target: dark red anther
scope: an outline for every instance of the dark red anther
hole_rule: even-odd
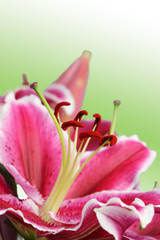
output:
[[[92,138],[102,138],[102,136],[99,132],[90,130],[91,131],[86,131],[79,134],[79,139],[81,140],[86,139],[91,137]]]
[[[95,127],[94,131],[98,131],[101,121],[101,115],[97,113],[92,116],[95,118],[95,123],[94,121],[93,129]]]
[[[63,126],[61,126],[64,131],[66,131],[68,127],[75,127],[73,128],[80,127],[84,127],[84,123],[83,125],[82,123],[72,120],[71,121],[65,122],[61,125]]]
[[[104,146],[108,146],[108,145],[112,146],[116,144],[117,140],[117,137],[114,135],[109,135],[102,137],[99,142],[99,146],[100,145],[104,144]]]
[[[58,120],[58,115],[59,111],[62,106],[68,106],[71,104],[68,102],[64,101],[59,103],[55,106],[54,114],[57,120]]]
[[[85,110],[81,110],[76,116],[74,120],[76,121],[80,121],[81,119],[84,115],[88,115],[88,112]]]

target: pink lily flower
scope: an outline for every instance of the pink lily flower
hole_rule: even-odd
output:
[[[154,206],[160,203],[160,193],[156,191],[145,193],[135,191],[128,192],[138,186],[140,174],[150,166],[156,156],[155,152],[147,148],[144,143],[140,142],[136,136],[130,137],[121,136],[116,144],[114,144],[114,129],[110,130],[110,136],[103,137],[98,131],[99,118],[96,113],[94,124],[92,131],[85,131],[79,136],[84,146],[79,151],[77,148],[77,141],[78,127],[83,127],[79,114],[76,120],[63,123],[61,128],[58,112],[54,115],[42,96],[42,99],[49,111],[50,115],[37,96],[33,95],[26,96],[16,99],[14,94],[12,93],[7,96],[5,104],[2,109],[0,127],[0,161],[15,179],[17,183],[21,186],[27,195],[27,199],[22,201],[10,194],[0,194],[0,214],[5,214],[10,220],[20,234],[27,239],[105,239],[112,236],[117,240],[121,240],[126,230],[136,222],[139,221],[144,229],[152,220],[154,216]],[[86,151],[89,140],[94,137],[100,137],[102,145],[98,148]],[[70,131],[66,132],[61,129],[68,129],[69,126],[74,126],[76,130],[74,141],[73,143],[70,136]],[[102,147],[107,143],[115,146]]]

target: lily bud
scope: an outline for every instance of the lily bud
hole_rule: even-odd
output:
[[[45,89],[43,94],[50,106],[50,107],[54,109],[56,104],[63,101],[67,101],[71,103],[71,107],[69,107],[61,109],[60,114],[62,121],[66,121],[70,119],[74,119],[75,116],[78,111],[80,111],[83,101],[89,74],[89,62],[91,55],[91,53],[87,51],[84,51],[80,57],[72,63],[66,71],[54,82],[47,88]]]

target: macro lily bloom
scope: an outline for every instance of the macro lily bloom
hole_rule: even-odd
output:
[[[90,56],[89,52],[84,52],[80,58],[76,60],[60,78],[46,89],[42,95],[34,83],[31,90],[25,75],[23,77],[23,87],[0,98],[1,108],[0,131],[0,161],[26,193],[27,198],[22,200],[11,193],[2,176],[0,176],[0,215],[6,215],[20,235],[26,239],[35,239],[39,240],[56,239],[114,239],[119,240],[133,235],[140,236],[137,227],[142,227],[144,232],[157,217],[155,210],[160,201],[160,194],[158,190],[144,193],[133,190],[138,188],[140,174],[150,166],[156,156],[155,152],[148,149],[136,136],[128,137],[122,136],[117,139],[115,135],[115,116],[112,122],[101,120],[100,114],[94,114],[94,120],[81,120],[82,116],[87,115],[87,111],[80,111],[88,77],[88,64]],[[114,116],[117,115],[119,101],[114,101]],[[13,235],[8,239],[1,230],[1,237],[5,240],[13,239]]]
[[[41,98],[41,100],[35,95],[29,95],[17,99],[14,93],[8,94],[1,111],[0,132],[0,161],[23,189],[27,195],[27,199],[21,201],[16,197],[10,194],[0,194],[0,214],[7,216],[20,234],[26,239],[37,239],[41,240],[50,239],[104,239],[113,237],[117,240],[122,239],[126,230],[136,222],[140,221],[140,225],[144,228],[151,222],[154,215],[154,206],[160,203],[160,193],[156,191],[145,193],[135,191],[128,192],[138,187],[140,174],[148,168],[155,158],[155,152],[148,149],[145,144],[140,142],[136,136],[130,137],[121,136],[117,139],[114,133],[115,119],[113,119],[108,135],[103,136],[99,131],[101,118],[98,114],[94,114],[94,120],[90,130],[82,131],[78,135],[78,128],[83,128],[84,124],[81,121],[81,117],[88,113],[85,111],[80,111],[74,119],[61,123],[61,118],[59,114],[60,109],[64,104],[67,109],[69,103],[65,102],[56,105],[54,113],[43,96],[39,91],[36,85],[32,83],[32,86]],[[88,149],[89,141],[94,138],[99,139],[99,146],[90,144],[92,150]],[[72,142],[70,128],[75,128],[74,140]],[[115,100],[114,117],[118,108],[119,102]],[[79,148],[77,145],[80,140],[81,142]],[[87,125],[90,126],[91,122]]]

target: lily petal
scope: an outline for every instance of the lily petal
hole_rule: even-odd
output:
[[[70,239],[75,238],[79,236],[83,239],[92,239],[90,236],[94,237],[94,232],[96,236],[97,234],[97,239],[105,239],[105,237],[109,239],[113,239],[110,234],[99,229],[97,221],[93,213],[93,210],[98,207],[107,206],[105,205],[110,205],[110,199],[120,198],[118,199],[124,202],[120,204],[124,205],[126,204],[129,209],[133,209],[131,208],[137,206],[132,213],[132,220],[137,219],[141,219],[141,221],[144,225],[151,220],[152,214],[146,223],[146,213],[150,212],[150,208],[153,215],[153,206],[147,206],[147,208],[142,205],[141,200],[147,205],[152,203],[157,204],[160,199],[160,193],[153,191],[147,193],[133,192],[128,192],[108,191],[104,191],[102,192],[93,194],[80,198],[65,200],[61,207],[58,215],[54,219],[64,224],[69,224],[72,226],[72,230],[76,230],[75,233],[71,231],[64,232],[63,231],[55,236],[62,236],[66,239]],[[82,211],[82,215],[81,222],[77,227],[73,228],[72,223],[78,223]],[[144,218],[137,212],[136,208],[138,209],[138,204],[139,204],[139,210],[144,214]],[[135,202],[135,198],[141,198],[140,203],[141,204]],[[121,207],[120,210],[122,212],[121,217],[123,214],[123,210]],[[113,227],[116,222],[116,218],[115,217],[115,222],[113,222]],[[118,204],[114,204],[115,208]],[[128,209],[127,213],[131,212]],[[89,235],[86,234],[88,230]],[[71,230],[71,227],[67,229]],[[146,210],[143,212],[142,209]],[[132,224],[132,221],[129,222]],[[129,223],[126,227],[129,226]],[[82,237],[88,235],[86,237]],[[132,205],[132,207],[129,206]],[[111,215],[112,217],[112,212]],[[123,225],[123,220],[122,223]],[[125,226],[124,229],[125,230]]]
[[[63,109],[65,110],[61,112],[61,119],[62,121],[66,120],[73,119],[78,111],[80,111],[82,104],[86,87],[88,79],[89,69],[89,62],[91,54],[90,52],[86,51],[84,51],[82,55],[74,62],[72,64],[60,77],[47,88],[44,91],[44,95],[46,99],[52,108],[54,109],[55,105],[61,101],[69,101],[71,104],[72,109],[68,107]]]
[[[152,151],[145,146],[144,143],[140,142],[136,136],[130,137],[120,136],[118,142],[118,143],[113,146],[105,148],[97,153],[90,161],[81,172],[77,178],[74,182],[69,191],[66,198],[73,198],[83,196],[90,193],[97,192],[103,190],[113,190],[111,189],[120,190],[129,190],[134,189],[137,185],[139,181],[139,177],[141,173],[147,169],[151,164],[155,158],[156,154],[154,151]],[[84,162],[90,153],[88,152],[82,162]]]
[[[160,227],[159,229],[160,223],[160,207],[155,207],[155,213],[152,220],[147,226],[146,228],[139,230],[139,222],[135,222],[124,234],[124,236],[129,237],[127,238],[132,238],[136,240],[141,240],[145,239],[147,240],[160,239]]]
[[[19,100],[15,100],[12,94],[8,96],[7,102],[4,107],[1,121],[0,134],[0,150],[1,162],[14,177],[19,185],[20,184],[28,196],[34,199],[37,203],[42,204],[42,195],[44,197],[50,193],[58,174],[61,163],[61,154],[62,154],[60,141],[54,124],[53,123],[51,118],[46,109],[41,103],[38,97],[32,95],[21,98]]]
[[[147,225],[151,221],[154,214],[154,208],[151,204],[145,207],[144,203],[139,199],[137,199],[137,203],[140,205],[134,206],[135,202],[134,204],[130,206],[126,204],[125,204],[118,198],[112,198],[104,205],[98,209],[95,209],[96,214],[100,224],[102,228],[108,232],[115,237],[115,240],[121,240],[124,232],[129,226],[137,220],[141,218],[142,220],[144,217],[144,222],[141,223]],[[146,222],[145,216],[149,215],[147,220]]]
[[[115,198],[117,197],[121,199],[125,204],[129,205],[134,202],[135,198],[138,198],[142,200],[147,205],[152,203],[152,204],[156,205],[159,203],[160,199],[160,192],[155,191],[145,192],[134,191],[130,192],[126,191],[117,191],[113,190],[115,191],[104,191],[91,194],[83,197],[72,199],[65,200],[62,205],[59,211],[58,216],[56,219],[60,222],[64,223],[76,223],[79,221],[79,217],[82,210],[86,203],[92,199],[96,199],[98,201],[102,203],[104,203],[108,202],[111,198]],[[70,221],[72,217],[72,222],[70,222]],[[65,215],[66,211],[68,213]]]
[[[16,239],[17,235],[16,231],[12,227],[7,224],[7,217],[3,215],[1,215],[0,218],[0,239],[5,240],[12,240]],[[0,194],[6,194],[4,193],[9,194],[10,192],[10,191],[2,176],[0,174]]]
[[[117,191],[103,191],[103,192],[90,195],[82,198],[69,200],[65,200],[60,210],[58,215],[55,216],[55,222],[51,223],[44,222],[41,218],[37,216],[37,210],[31,201],[26,204],[26,200],[24,201],[20,201],[16,198],[12,196],[6,195],[0,195],[0,214],[5,214],[15,222],[20,228],[25,229],[29,232],[34,231],[37,236],[35,237],[45,237],[48,239],[52,239],[55,235],[56,239],[74,239],[78,238],[87,239],[86,237],[87,235],[90,240],[89,236],[95,231],[96,234],[98,234],[99,223],[97,220],[96,214],[93,212],[95,208],[100,209],[106,207],[119,207],[120,209],[121,216],[124,216],[125,209],[127,209],[132,212],[132,216],[127,211],[131,220],[139,219],[144,223],[143,215],[148,212],[152,214],[153,213],[152,208],[153,206],[149,203],[155,204],[160,201],[160,193],[155,191],[147,192],[149,193],[137,192],[123,192],[121,193]],[[122,226],[124,226],[124,230],[129,225],[122,222]],[[102,235],[103,231],[99,231],[99,235],[103,240]],[[116,223],[116,218],[113,222],[112,228]],[[142,199],[138,201],[134,199]],[[109,232],[107,236],[110,236]],[[104,236],[106,236],[107,231]],[[126,218],[128,215],[125,215]],[[150,219],[146,222],[145,225]],[[58,222],[58,225],[55,223]]]

